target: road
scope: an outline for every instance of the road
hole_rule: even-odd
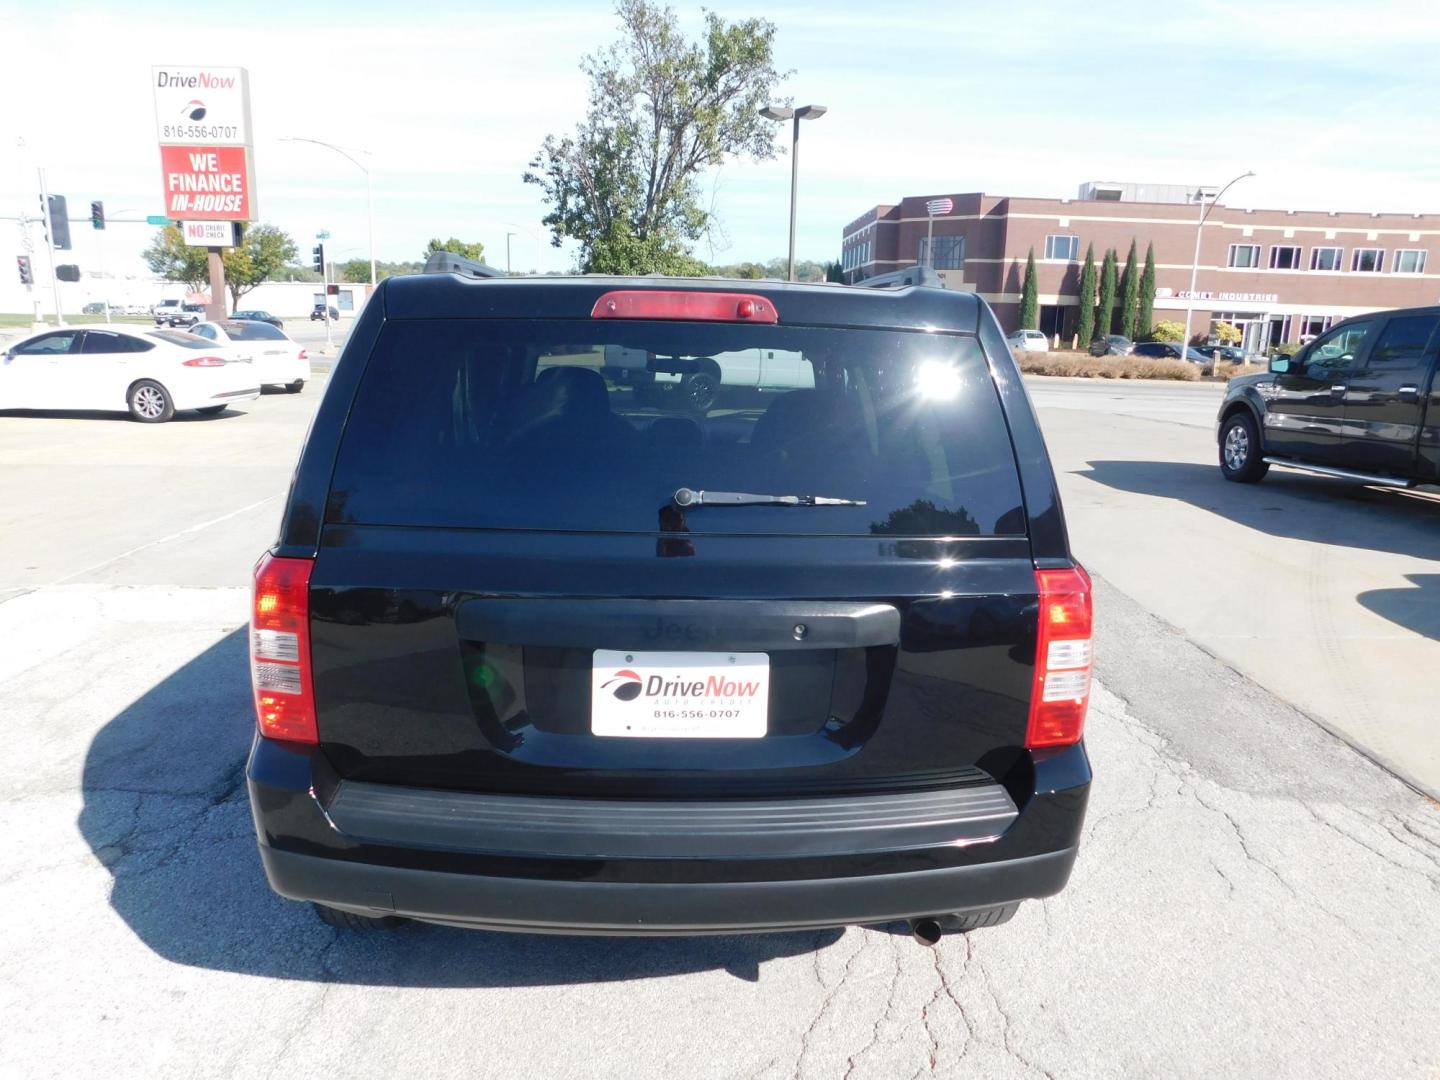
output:
[[[288,473],[323,376],[301,396],[268,395],[214,420],[153,427],[93,418],[0,415],[0,632],[0,711],[13,733],[0,760],[0,896],[10,923],[0,942],[0,1060],[13,1076],[154,1076],[705,1077],[1115,1076],[1432,1077],[1440,1067],[1440,810],[1149,607],[1178,601],[1136,586],[1131,559],[1175,577],[1260,557],[1282,563],[1297,540],[1192,503],[1169,477],[1157,494],[1098,466],[1150,458],[1196,466],[1206,425],[1136,418],[1155,407],[1052,387],[1034,390],[1067,493],[1077,549],[1098,571],[1098,679],[1086,740],[1098,774],[1076,875],[1060,897],[1026,906],[1010,925],[922,949],[896,928],[707,939],[569,939],[417,927],[378,936],[338,934],[266,889],[239,774],[252,726],[245,661],[246,579],[251,560],[273,534]],[[1371,553],[1347,546],[1347,561],[1377,568],[1413,543],[1407,517],[1388,508],[1371,523]],[[1348,495],[1284,483],[1253,489],[1262,506],[1346,501]],[[1267,593],[1273,612],[1312,602],[1310,593]],[[1209,544],[1244,532],[1248,546],[1212,554]],[[1204,410],[1182,396],[1175,416]],[[1226,530],[1197,533],[1208,517]]]
[[[1052,451],[1076,551],[1089,567],[1206,650],[1299,708],[1429,794],[1440,800],[1440,739],[1434,730],[1434,672],[1440,664],[1440,499],[1433,495],[1373,488],[1276,468],[1256,487],[1226,483],[1217,470],[1212,429],[1222,390],[1214,385],[1093,383],[1082,380],[1032,380],[1030,386]]]

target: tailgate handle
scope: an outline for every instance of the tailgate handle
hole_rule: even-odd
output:
[[[861,602],[560,599],[476,599],[461,602],[455,616],[460,637],[467,641],[553,647],[623,649],[642,651],[777,651],[853,648],[898,645],[900,634],[900,612],[890,604]]]

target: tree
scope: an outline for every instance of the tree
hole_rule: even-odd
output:
[[[1215,338],[1223,345],[1238,345],[1242,339],[1243,335],[1239,328],[1228,322],[1220,321],[1215,324],[1213,332]]]
[[[421,257],[423,261],[436,252],[449,252],[471,260],[479,262],[483,260],[483,242],[466,242],[452,237],[442,242],[437,238],[432,238],[427,245]],[[368,261],[366,279],[368,281]]]
[[[1147,252],[1141,281],[1136,331],[1139,338],[1149,338],[1152,332],[1153,310],[1156,288],[1156,281],[1153,246],[1152,241],[1147,247]]]
[[[1033,247],[1029,251],[1022,284],[1022,295],[1019,316],[1019,329],[1038,329],[1038,286]]]
[[[1148,335],[1152,341],[1179,343],[1184,335],[1184,327],[1182,323],[1177,321],[1162,321],[1154,324]]]
[[[1136,241],[1132,239],[1122,277],[1122,296],[1119,333],[1129,339],[1134,340],[1138,313],[1137,309],[1139,294],[1139,274],[1137,264],[1137,248]]]
[[[728,22],[708,11],[701,40],[691,44],[680,32],[674,11],[643,0],[619,0],[620,40],[581,62],[591,84],[589,109],[571,136],[548,135],[522,179],[540,187],[549,210],[544,220],[557,247],[567,238],[579,241],[582,271],[616,273],[693,273],[704,265],[688,256],[688,245],[707,233],[712,218],[703,201],[699,178],[704,171],[742,154],[758,161],[775,157],[775,124],[759,116],[782,76],[773,65],[774,24],[760,18]]]
[[[1117,256],[1114,248],[1108,248],[1105,253],[1101,271],[1099,301],[1096,320],[1096,328],[1099,336],[1106,336],[1113,332],[1114,307],[1117,288]]]
[[[1093,256],[1093,243],[1087,246],[1086,256],[1080,275],[1078,291],[1078,308],[1077,345],[1080,350],[1088,349],[1094,333],[1094,323],[1096,291],[1096,274]]]
[[[271,280],[296,258],[298,253],[294,240],[275,226],[262,224],[247,228],[241,246],[223,249],[222,256],[227,289],[230,294],[232,311],[242,296],[267,280]],[[150,269],[168,280],[182,282],[195,288],[209,283],[208,254],[207,248],[186,246],[178,226],[171,225],[160,229],[143,255]]]
[[[841,261],[838,260],[834,261],[828,261],[824,263],[825,282],[844,283],[844,274]]]

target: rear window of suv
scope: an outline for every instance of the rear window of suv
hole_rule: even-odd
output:
[[[985,357],[974,335],[700,323],[555,320],[392,320],[385,325],[362,377],[339,452],[326,519],[332,522],[383,525],[643,533],[970,536],[1024,535],[1025,523],[1013,451]],[[679,512],[671,497],[680,489],[859,499],[864,506],[706,506]]]

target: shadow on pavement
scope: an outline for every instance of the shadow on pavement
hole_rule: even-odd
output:
[[[1440,499],[1404,490],[1367,487],[1356,483],[1273,468],[1260,484],[1245,485],[1224,481],[1217,466],[1182,462],[1113,460],[1088,462],[1088,469],[1074,474],[1122,491],[1184,501],[1269,535],[1440,560]]]
[[[154,426],[134,422],[128,413],[122,411],[10,409],[0,411],[0,415],[32,419],[110,421],[120,423],[135,423],[136,427]],[[178,410],[167,423],[203,423],[238,417],[246,414],[232,405],[217,414],[202,415],[193,410]]]
[[[243,766],[252,735],[245,629],[238,629],[161,681],[106,724],[88,747],[83,776],[84,803],[78,826],[95,855],[113,874],[111,905],[133,932],[156,953],[173,962],[249,975],[371,985],[442,987],[495,987],[606,982],[719,969],[754,982],[764,960],[810,952],[836,941],[842,931],[685,938],[593,938],[497,933],[415,925],[394,932],[339,933],[321,924],[307,906],[272,894],[261,871],[243,780]]]
[[[1406,576],[1412,587],[1372,590],[1358,594],[1357,600],[1365,608],[1413,632],[1440,641],[1440,574],[1413,574]]]

